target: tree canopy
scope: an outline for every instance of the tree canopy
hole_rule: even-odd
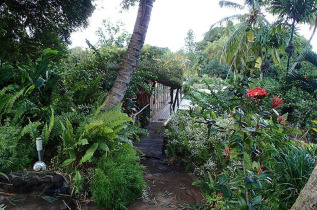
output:
[[[37,57],[42,50],[49,47],[56,49],[62,49],[66,43],[70,43],[69,39],[72,32],[82,26],[87,26],[88,22],[87,20],[94,10],[93,0],[68,1],[60,0],[52,0],[48,1],[44,0],[0,0],[0,45],[1,47],[0,58],[6,60],[14,60],[21,55],[27,55],[32,58]]]

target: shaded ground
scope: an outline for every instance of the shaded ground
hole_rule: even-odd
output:
[[[0,203],[4,204],[6,206],[5,210],[60,210],[79,209],[77,205],[75,205],[75,203],[70,201],[69,199],[45,196],[36,196],[21,195],[17,196],[1,196],[0,199]],[[99,210],[95,206],[94,207],[92,202],[87,204],[81,203],[82,204],[78,204],[82,210]]]
[[[162,154],[163,138],[160,131],[163,123],[151,124],[148,128],[150,134],[149,137],[142,136],[140,143],[135,144],[145,153],[145,158],[140,162],[147,168],[143,176],[147,183],[147,188],[142,198],[138,199],[134,204],[130,206],[129,210],[147,210],[156,209],[160,210],[169,209],[190,209],[188,205],[202,205],[204,202],[204,198],[199,188],[192,185],[194,178],[191,174],[186,173],[181,167],[173,165],[168,165],[164,160],[165,156]]]

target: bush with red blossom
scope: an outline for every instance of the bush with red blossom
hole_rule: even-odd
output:
[[[249,90],[247,94],[246,95],[247,98],[250,98],[261,99],[267,96],[268,94],[268,93],[265,89],[258,87],[252,90]]]

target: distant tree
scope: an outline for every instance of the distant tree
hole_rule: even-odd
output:
[[[112,88],[107,97],[107,102],[104,108],[106,110],[121,103],[122,99],[123,99],[127,89],[130,82],[135,68],[140,57],[142,47],[143,47],[147,32],[150,20],[152,10],[155,0],[139,0],[139,6],[137,17],[135,24],[133,33],[121,68],[118,73],[117,77]],[[123,0],[122,4],[123,8],[128,8],[132,5],[133,6],[138,0]]]
[[[188,66],[190,70],[197,70],[196,67],[196,48],[195,35],[193,30],[191,29],[190,28],[184,40],[185,42],[184,54],[185,56],[189,61]],[[198,70],[197,72],[199,72]]]
[[[127,46],[128,46],[131,36],[124,28],[124,24],[120,21],[118,21],[114,24],[108,20],[104,19],[102,23],[102,27],[99,27],[96,33],[98,37],[98,44],[102,47],[116,47],[123,48]]]
[[[187,33],[187,35],[185,39],[185,52],[190,53],[194,53],[196,46],[195,39],[195,35],[193,30],[191,28]]]
[[[58,49],[64,48],[66,43],[69,43],[70,34],[81,26],[86,26],[88,23],[87,18],[91,15],[94,10],[93,0],[79,0],[75,1],[63,0],[0,0],[0,44],[1,48],[0,53],[0,59],[11,61],[24,58],[27,61],[27,56],[31,58],[35,58],[40,55],[42,50],[49,47],[51,48]]]

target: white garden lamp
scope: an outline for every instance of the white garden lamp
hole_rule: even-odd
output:
[[[39,161],[36,162],[33,167],[33,170],[36,171],[46,170],[46,165],[43,161],[43,142],[41,138],[36,138],[36,149],[37,147]]]

